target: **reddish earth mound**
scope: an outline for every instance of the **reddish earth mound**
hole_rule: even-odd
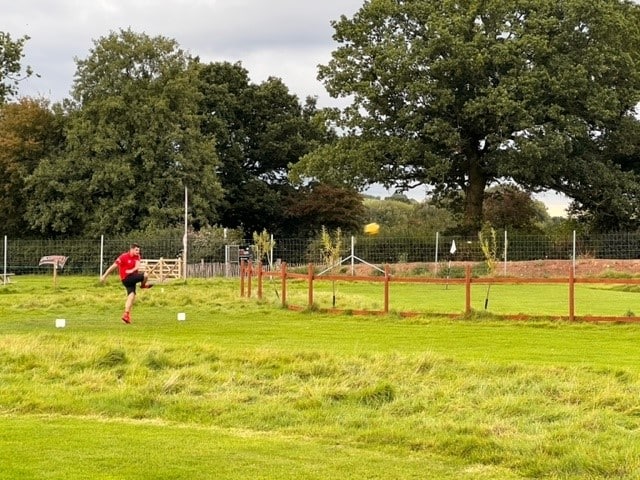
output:
[[[532,261],[510,262],[499,262],[494,275],[501,276],[537,278],[554,277],[568,277],[573,264],[572,260],[534,260]],[[575,261],[575,277],[592,277],[606,275],[610,277],[634,275],[640,275],[640,260],[581,259]],[[422,275],[428,272],[432,274],[437,270],[441,271],[448,268],[450,264],[443,262],[437,264],[431,263],[415,263],[395,264],[389,265],[393,274],[405,276]],[[356,275],[371,275],[380,273],[366,264],[355,264]],[[473,267],[482,266],[482,263],[452,262],[450,268],[465,269],[468,264]]]

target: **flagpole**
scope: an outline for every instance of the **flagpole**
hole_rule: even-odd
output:
[[[450,275],[451,267],[451,262],[452,258],[456,251],[456,249],[455,240],[452,240],[452,243],[450,248],[450,252],[448,264],[447,280],[446,282],[445,289],[448,290],[448,283]]]

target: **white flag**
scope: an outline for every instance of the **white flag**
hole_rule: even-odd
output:
[[[450,250],[450,254],[454,254],[456,251],[455,239],[454,241],[453,239]]]

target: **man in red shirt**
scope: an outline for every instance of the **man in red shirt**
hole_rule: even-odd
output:
[[[152,288],[152,284],[147,283],[148,277],[147,272],[139,272],[141,258],[140,251],[140,245],[133,243],[130,247],[129,251],[121,254],[109,268],[104,273],[99,280],[104,283],[109,274],[117,268],[119,269],[119,276],[127,292],[127,298],[125,302],[125,309],[122,318],[123,322],[130,324],[131,320],[130,313],[134,303],[136,295],[136,287],[137,283],[141,283],[141,288]]]

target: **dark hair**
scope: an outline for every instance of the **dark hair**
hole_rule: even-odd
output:
[[[130,249],[136,248],[140,248],[140,245],[136,243],[131,243],[130,245]]]

